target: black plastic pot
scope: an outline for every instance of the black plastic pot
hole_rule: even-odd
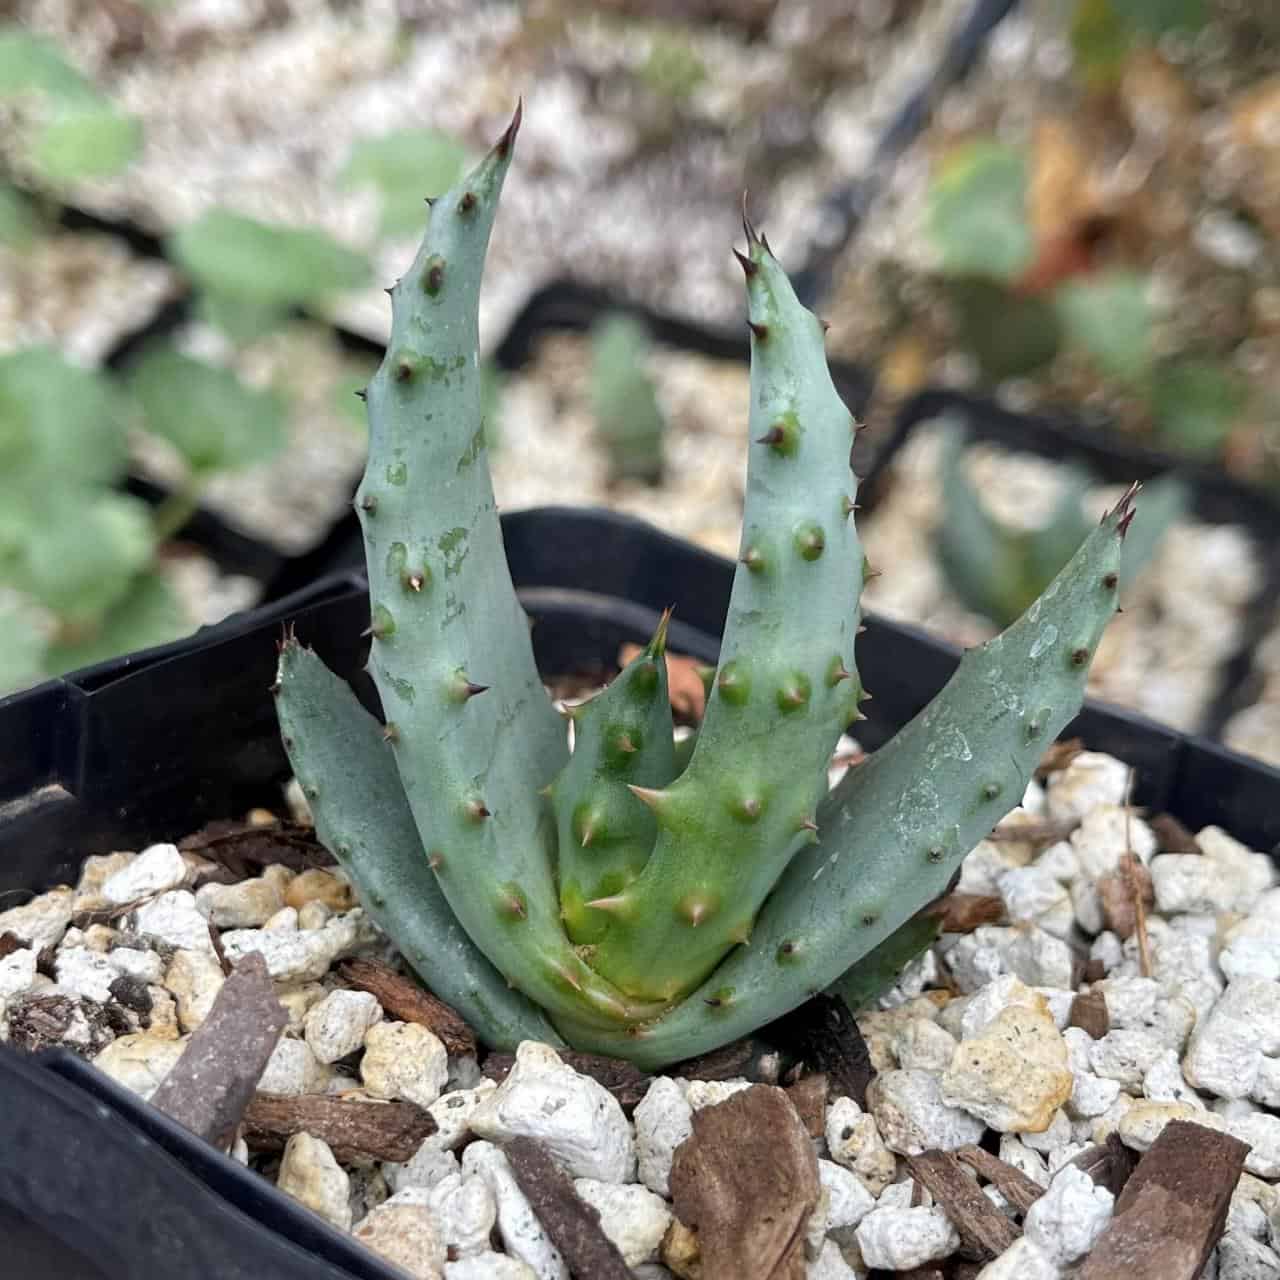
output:
[[[361,575],[347,573],[169,646],[100,665],[0,702],[0,901],[74,879],[85,855],[183,834],[212,818],[234,816],[256,803],[276,804],[287,772],[270,695],[277,641],[285,622],[360,688],[368,603]],[[388,1267],[255,1175],[208,1146],[64,1049],[26,1058],[0,1045],[0,1222],[8,1257],[23,1259],[15,1275],[103,1280],[254,1276],[392,1279]],[[509,515],[503,525],[513,575],[530,616],[539,663],[550,674],[608,669],[622,641],[646,639],[664,605],[675,604],[671,648],[714,660],[734,566],[632,519],[592,510],[544,509]],[[1068,731],[1136,766],[1136,800],[1196,827],[1217,822],[1257,849],[1273,851],[1280,840],[1280,773],[1127,713],[1090,705]],[[861,740],[872,750],[923,707],[954,669],[958,653],[921,632],[871,618],[859,649],[859,667],[875,695]]]
[[[943,416],[963,424],[972,440],[1041,456],[1055,463],[1079,463],[1101,482],[1117,484],[1148,480],[1174,470],[1190,485],[1192,514],[1205,523],[1240,525],[1250,534],[1262,567],[1263,580],[1245,615],[1240,646],[1221,670],[1218,688],[1206,714],[1203,736],[1218,739],[1229,716],[1250,702],[1255,691],[1250,678],[1255,647],[1275,622],[1280,590],[1280,505],[1267,493],[1233,479],[1214,464],[1193,461],[1121,439],[1104,428],[1090,428],[1068,413],[1026,414],[1007,409],[984,395],[931,389],[914,396],[900,411],[892,434],[872,459],[869,480],[881,495],[892,487],[892,464],[917,429]]]

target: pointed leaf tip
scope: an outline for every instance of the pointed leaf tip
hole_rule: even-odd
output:
[[[751,260],[749,256],[743,254],[735,248],[732,251],[739,264],[742,268],[745,276],[749,279],[758,273],[758,265]]]
[[[498,157],[506,157],[514,143],[522,122],[523,104],[522,97],[518,97],[516,108],[510,123],[494,147]]]

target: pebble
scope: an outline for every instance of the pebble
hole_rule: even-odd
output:
[[[635,1176],[636,1154],[631,1129],[618,1101],[598,1082],[573,1070],[548,1046],[527,1040],[518,1046],[515,1063],[505,1080],[472,1114],[469,1127],[477,1135],[497,1142],[524,1135],[543,1143],[573,1178],[592,1178],[606,1182],[626,1182]]]
[[[160,843],[147,847],[135,858],[105,879],[101,886],[101,897],[110,905],[123,905],[136,902],[179,887],[185,883],[188,875],[188,867],[176,846],[170,843]]]
[[[1123,804],[1127,790],[1130,772],[1129,765],[1108,755],[1086,751],[1076,755],[1064,769],[1050,775],[1046,801],[1047,816],[1053,820],[1082,819],[1098,806]]]
[[[161,982],[164,970],[164,963],[159,954],[150,950],[117,945],[108,952],[108,961],[118,975],[133,978],[141,982],[152,984]]]
[[[375,996],[364,991],[334,990],[313,1005],[305,1016],[305,1039],[320,1063],[332,1063],[361,1048],[369,1029],[382,1020],[382,1007]]]
[[[406,1163],[383,1162],[382,1169],[385,1178],[392,1191],[398,1191],[411,1187],[430,1188],[445,1179],[460,1172],[460,1164],[457,1156],[453,1151],[430,1147],[428,1138]]]
[[[0,912],[0,934],[10,932],[27,944],[37,953],[58,943],[69,925],[74,909],[75,891],[67,887],[60,887],[38,896],[26,904]]]
[[[250,929],[260,927],[284,906],[283,892],[277,880],[264,877],[256,877],[227,885],[212,883],[202,886],[195,894],[196,906],[211,923],[220,929]]]
[[[986,1265],[977,1275],[976,1280],[1058,1280],[1061,1272],[1052,1259],[1033,1242],[1024,1235],[1015,1241],[1013,1245],[997,1258]]]
[[[1047,1002],[1040,996],[1038,1006],[1019,1004],[1004,1008],[978,1036],[960,1041],[949,1069],[942,1076],[942,1100],[949,1106],[960,1107],[999,1132],[1042,1132],[1048,1128],[1059,1107],[1071,1097],[1073,1086],[1067,1046],[1048,1011]]]
[[[118,1037],[93,1058],[93,1064],[119,1083],[144,1099],[149,1099],[181,1056],[186,1047],[187,1037],[172,1039],[146,1033],[135,1033]]]
[[[1274,1250],[1260,1241],[1239,1232],[1228,1230],[1219,1241],[1217,1248],[1218,1267],[1217,1280],[1280,1280],[1280,1258]]]
[[[862,1280],[866,1273],[861,1269],[855,1270],[846,1260],[836,1242],[828,1238],[822,1242],[817,1257],[807,1263],[805,1280]]]
[[[683,1089],[670,1077],[656,1077],[633,1112],[639,1181],[651,1191],[662,1196],[669,1195],[669,1180],[675,1149],[692,1134],[692,1108]],[[833,1108],[828,1108],[827,1123],[829,1130]],[[839,1099],[854,1106],[849,1099]]]
[[[356,909],[328,920],[322,929],[302,932],[297,930],[296,910],[286,907],[260,929],[234,930],[223,933],[221,941],[227,957],[233,962],[255,950],[263,955],[271,977],[279,981],[313,980],[322,977],[336,961],[352,954],[375,939],[376,935],[362,910]]]
[[[824,1125],[826,1145],[832,1160],[853,1173],[872,1196],[878,1196],[893,1180],[896,1174],[896,1156],[884,1144],[875,1117],[862,1111],[854,1100],[840,1095],[828,1106]]]
[[[78,946],[56,952],[54,967],[57,985],[62,991],[104,1003],[111,999],[110,984],[120,975],[104,954]]]
[[[284,892],[285,905],[300,909],[310,902],[319,902],[335,913],[348,912],[355,904],[355,897],[351,885],[344,879],[324,869],[312,868],[302,872],[291,880]]]
[[[133,915],[133,929],[145,938],[151,938],[172,948],[213,951],[208,922],[196,907],[194,894],[186,890],[172,890],[162,894],[139,907]]]
[[[293,1096],[324,1092],[333,1075],[332,1069],[318,1061],[305,1041],[283,1037],[273,1050],[258,1085],[259,1091]]]
[[[434,1215],[428,1207],[420,1203],[401,1200],[398,1194],[371,1211],[359,1224],[353,1233],[355,1238],[416,1280],[440,1280],[444,1276],[447,1252]]]
[[[445,1280],[538,1280],[538,1273],[518,1258],[490,1251],[470,1257],[446,1263],[444,1271]]]
[[[459,1148],[471,1137],[470,1119],[477,1107],[497,1089],[496,1082],[483,1078],[475,1087],[450,1090],[439,1097],[427,1109],[436,1122],[437,1132],[425,1140],[425,1146],[435,1150],[447,1150]]]
[[[303,1131],[290,1136],[285,1146],[277,1180],[278,1187],[342,1231],[351,1229],[350,1188],[348,1175],[338,1163],[327,1143]]]
[[[1225,1098],[1244,1098],[1255,1088],[1264,1056],[1280,1054],[1280,982],[1254,978],[1240,978],[1229,983],[1224,993],[1192,1033],[1183,1062],[1183,1071],[1187,1081],[1195,1087]]]
[[[940,1078],[931,1072],[896,1070],[882,1073],[873,1080],[867,1090],[868,1108],[875,1119],[884,1143],[890,1150],[905,1155],[915,1155],[932,1148],[948,1150],[979,1141],[985,1129],[983,1122],[968,1112],[944,1103]]]
[[[853,1172],[830,1160],[818,1159],[819,1180],[826,1198],[825,1231],[832,1232],[857,1225],[875,1206],[876,1198]]]
[[[606,1235],[617,1247],[629,1268],[657,1258],[659,1246],[672,1220],[672,1213],[665,1200],[641,1185],[612,1183],[580,1177],[574,1181],[575,1190],[584,1201],[599,1211],[601,1223]]]
[[[457,1173],[445,1176],[429,1188],[401,1189],[392,1199],[391,1203],[402,1202],[409,1193],[422,1196],[432,1212],[449,1257],[454,1258],[478,1254],[488,1250],[490,1234],[496,1224],[497,1207],[495,1198],[487,1182],[476,1173],[464,1177]]]
[[[193,1031],[205,1020],[225,980],[222,968],[212,951],[196,951],[183,949],[175,952],[163,978],[163,984],[175,998],[179,1025],[183,1031]]]
[[[364,1038],[365,1052],[361,1061],[361,1076],[365,1089],[371,1096],[388,1100],[402,1099],[427,1108],[440,1096],[447,1079],[447,1053],[443,1044],[430,1030],[417,1023],[381,1022],[369,1028]]]
[[[1067,1165],[1055,1174],[1047,1190],[1025,1213],[1024,1235],[1058,1266],[1065,1266],[1084,1256],[1111,1219],[1114,1201],[1112,1192],[1096,1184],[1088,1174],[1075,1166]]]
[[[867,1266],[897,1271],[905,1271],[948,1256],[961,1246],[959,1234],[940,1208],[877,1208],[864,1217],[855,1231],[858,1247]]]
[[[478,1141],[467,1145],[461,1166],[464,1174],[477,1174],[485,1180],[496,1199],[498,1230],[506,1251],[525,1262],[540,1280],[569,1280],[568,1268],[515,1181],[506,1157],[497,1146],[487,1141]]]

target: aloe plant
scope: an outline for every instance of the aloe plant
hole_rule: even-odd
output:
[[[943,496],[942,517],[933,537],[934,552],[951,589],[966,607],[1001,626],[1008,626],[1040,596],[1093,529],[1093,522],[1083,509],[1083,499],[1094,481],[1081,467],[1065,467],[1061,492],[1047,521],[1031,530],[1005,525],[990,512],[962,466],[967,443],[965,432],[952,424],[944,427],[938,484]],[[1154,556],[1167,529],[1187,511],[1189,495],[1186,485],[1177,475],[1166,475],[1148,485],[1144,494],[1143,517],[1134,536],[1126,540],[1121,557],[1120,584],[1122,591]]]
[[[543,688],[505,560],[486,458],[478,358],[478,295],[486,246],[520,121],[516,119],[478,166],[432,205],[421,250],[391,292],[393,323],[386,358],[367,389],[371,452],[357,501],[366,547],[371,600],[369,668],[381,698],[385,724],[365,713],[346,684],[292,637],[282,643],[276,691],[283,741],[323,839],[355,882],[364,904],[429,987],[460,1008],[490,1045],[509,1046],[528,1037],[624,1056],[650,1068],[707,1050],[759,1026],[847,976],[864,959],[882,969],[888,941],[948,884],[963,857],[1018,800],[1041,753],[1080,705],[1089,662],[1117,600],[1121,543],[1132,516],[1131,492],[1108,514],[1033,608],[1002,636],[965,656],[950,683],[922,713],[828,793],[825,772],[834,746],[866,698],[853,658],[864,560],[855,525],[856,481],[847,464],[856,424],[830,382],[820,321],[801,306],[767,242],[746,223],[745,279],[752,348],[750,445],[744,530],[719,662],[692,756],[675,759],[664,660],[665,624],[609,687],[574,713],[575,751]]]

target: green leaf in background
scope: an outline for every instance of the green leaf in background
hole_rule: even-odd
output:
[[[127,460],[125,418],[119,394],[102,375],[71,364],[50,348],[32,347],[0,358],[0,508],[15,494],[114,484],[123,473]]]
[[[320,231],[267,224],[218,206],[170,237],[169,249],[173,257],[200,286],[241,300],[279,306],[300,304],[365,284],[371,273],[366,258]]]
[[[5,638],[0,646],[0,697],[37,683],[47,675],[46,658],[47,639],[29,611],[17,601],[0,597],[0,633]]]
[[[174,444],[196,473],[247,466],[270,457],[283,446],[287,434],[284,404],[274,392],[257,390],[244,385],[231,370],[211,365],[167,347],[156,347],[145,353],[128,371],[127,386],[143,410],[146,429]]]
[[[1067,341],[1085,350],[1105,374],[1132,382],[1141,379],[1149,369],[1153,355],[1152,342],[1154,317],[1148,297],[1149,291],[1147,277],[1124,269],[1068,280],[1056,291],[1053,301]]]
[[[206,288],[199,291],[196,298],[196,313],[199,319],[220,331],[238,345],[244,346],[283,328],[292,321],[287,305],[249,300]]]
[[[1247,401],[1247,389],[1236,374],[1224,364],[1206,359],[1186,359],[1168,363],[1157,370],[1152,381],[1150,401],[1157,432],[1162,443],[1179,450],[1198,455],[1214,454],[1221,448]]]
[[[63,182],[112,176],[128,167],[141,146],[142,130],[138,120],[108,107],[66,113],[41,128],[31,142],[31,161],[42,176],[50,182]]]
[[[648,54],[637,70],[637,74],[642,83],[657,95],[676,103],[685,101],[707,78],[707,67],[686,35],[656,29],[651,38]]]
[[[96,88],[64,58],[55,42],[45,37],[33,34],[19,27],[8,25],[0,28],[0,97],[9,97],[29,93],[42,93],[58,101],[83,106],[101,105],[103,98]]]
[[[156,572],[145,572],[129,584],[127,592],[94,627],[80,634],[61,637],[48,651],[45,664],[51,673],[63,673],[123,654],[165,643],[189,633],[193,629],[164,578]]]
[[[1100,87],[1113,84],[1119,79],[1133,44],[1132,27],[1120,16],[1110,0],[1077,0],[1070,27],[1070,41],[1076,73],[1089,84]]]
[[[1061,330],[1057,313],[1051,301],[1042,297],[1015,294],[999,284],[981,277],[948,279],[946,294],[955,319],[960,344],[973,354],[987,380],[997,381],[1030,373],[1048,363],[1055,355],[1060,344]]]
[[[346,187],[372,185],[378,190],[382,203],[381,230],[387,236],[419,234],[424,220],[424,198],[445,192],[457,180],[468,160],[468,152],[460,142],[446,133],[430,129],[403,129],[375,138],[362,139],[353,146],[339,180]]]
[[[37,234],[40,222],[39,215],[29,200],[19,190],[0,180],[0,244],[21,248],[30,244]]]
[[[1026,206],[1028,179],[1027,157],[1022,149],[988,141],[975,141],[960,147],[945,158],[927,193],[926,229],[940,256],[942,272],[955,276],[983,276],[1000,281],[1012,281],[1030,265],[1036,249]]]
[[[1150,36],[1158,36],[1172,30],[1195,32],[1203,27],[1208,17],[1206,0],[1109,0],[1120,19],[1135,29]]]
[[[72,489],[41,495],[34,508],[26,542],[14,566],[14,585],[73,625],[90,625],[125,595],[134,576],[150,563],[155,544],[149,507],[141,500],[112,492],[87,495]]]

